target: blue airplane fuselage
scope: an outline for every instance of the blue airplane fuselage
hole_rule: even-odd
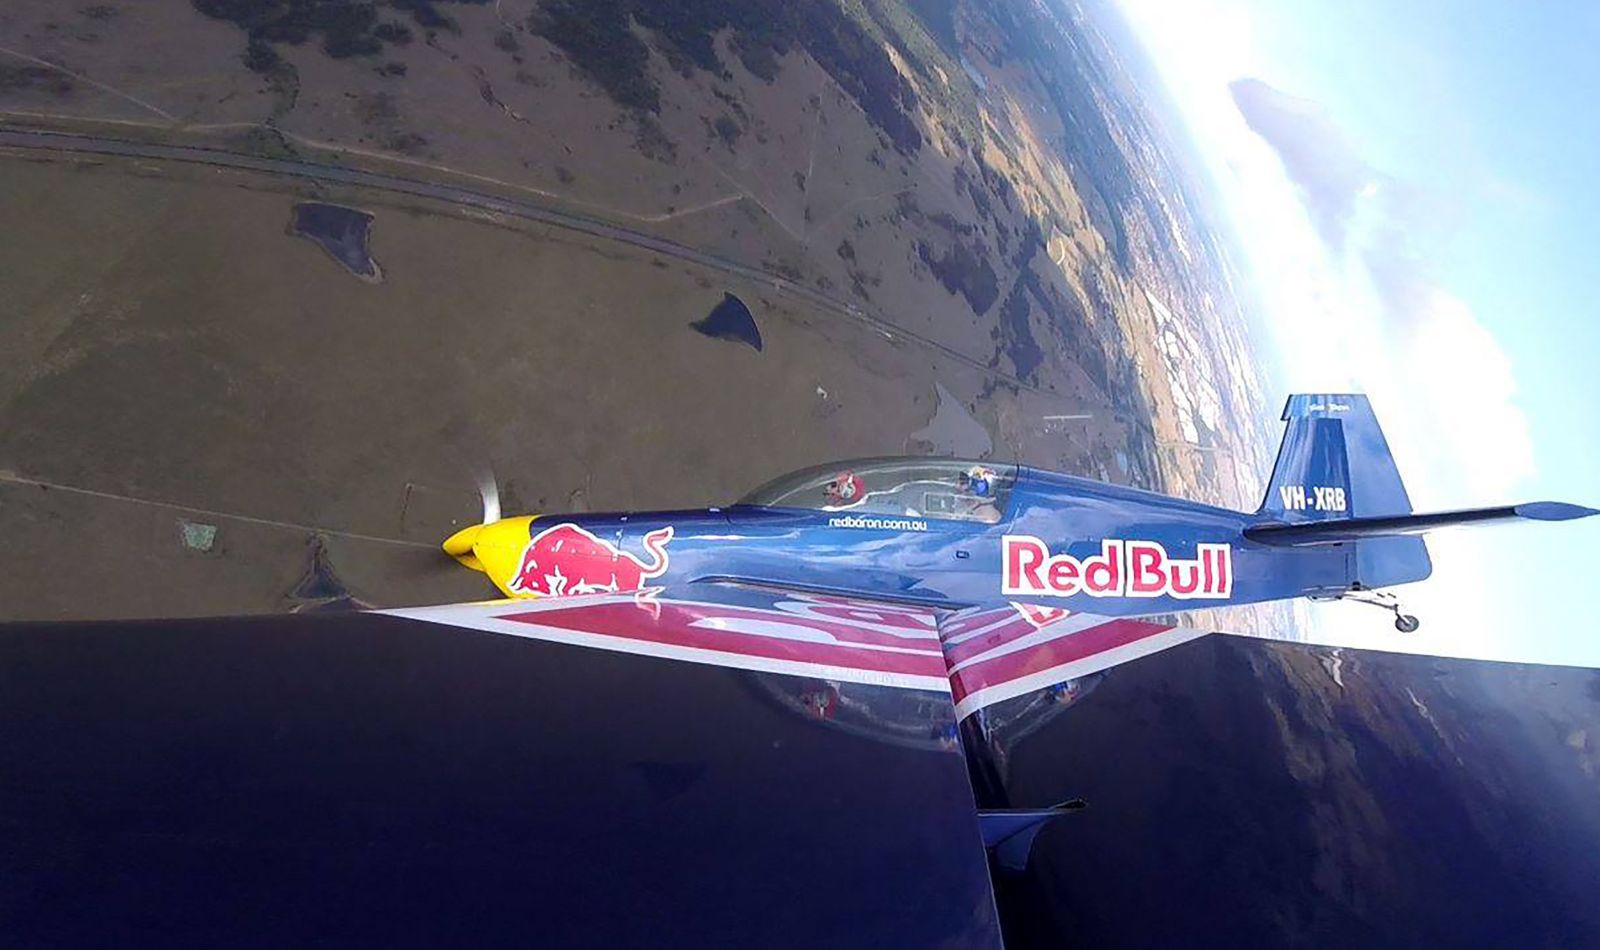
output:
[[[859,513],[851,508],[817,509],[743,503],[722,508],[597,515],[541,516],[529,526],[532,537],[559,525],[576,525],[619,551],[618,557],[648,561],[646,537],[671,527],[659,571],[641,587],[721,580],[954,607],[1018,597],[1090,613],[1127,616],[1342,593],[1356,580],[1356,550],[1384,543],[1367,541],[1291,548],[1255,543],[1244,535],[1261,517],[1131,488],[1017,466],[1013,490],[997,521],[985,523],[915,514]],[[1421,579],[1427,575],[1401,576],[1411,565],[1402,562],[1384,578],[1387,584]],[[1393,539],[1412,551],[1417,539]]]

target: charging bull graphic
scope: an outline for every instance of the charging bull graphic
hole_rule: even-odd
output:
[[[624,592],[641,590],[647,580],[661,576],[667,570],[669,559],[666,547],[675,533],[671,525],[644,535],[643,546],[653,559],[649,565],[576,524],[564,523],[546,529],[533,537],[524,550],[519,571],[507,586],[515,593],[552,596],[601,592]]]

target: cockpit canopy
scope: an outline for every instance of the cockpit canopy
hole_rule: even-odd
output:
[[[1006,511],[1016,476],[1016,466],[971,460],[910,457],[857,459],[813,467],[780,477],[748,494],[739,504],[758,506],[992,523],[998,523]]]

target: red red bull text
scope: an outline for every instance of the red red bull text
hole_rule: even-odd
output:
[[[1040,595],[1066,597],[1081,594],[1092,597],[1203,599],[1228,599],[1231,595],[1232,579],[1231,546],[1227,544],[1197,544],[1195,559],[1172,558],[1159,542],[1110,539],[1102,541],[1100,554],[1077,558],[1065,553],[1051,555],[1045,542],[1036,537],[1008,535],[1003,538],[1002,593],[1009,595]]]
[[[667,571],[669,556],[666,548],[675,531],[670,525],[644,535],[643,546],[652,559],[648,564],[576,524],[564,523],[548,528],[533,537],[524,550],[519,569],[507,587],[515,593],[550,596],[603,592],[628,592],[643,589],[646,581],[663,575]]]

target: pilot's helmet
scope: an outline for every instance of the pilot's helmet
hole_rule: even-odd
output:
[[[858,477],[852,472],[847,471],[839,474],[825,486],[825,492],[828,497],[842,501],[851,501],[859,495],[861,487]]]
[[[968,472],[962,473],[962,480],[966,487],[976,495],[982,497],[988,497],[991,493],[993,487],[992,480],[994,475],[991,471],[981,466],[977,466]]]

